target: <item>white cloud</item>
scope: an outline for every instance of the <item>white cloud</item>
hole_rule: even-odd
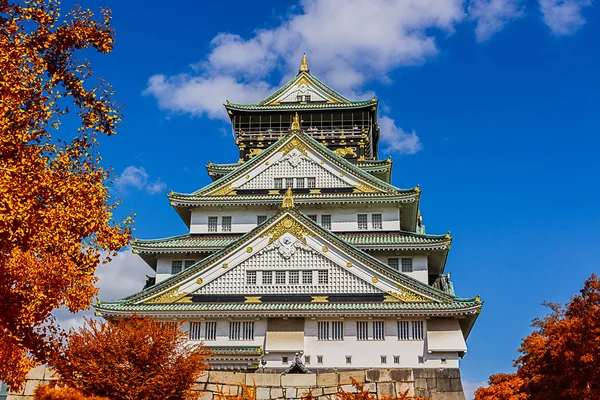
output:
[[[380,137],[383,149],[383,152],[405,154],[414,154],[422,149],[422,145],[415,131],[408,133],[396,125],[394,120],[386,116],[379,117],[380,133]]]
[[[122,193],[126,193],[128,188],[134,188],[139,190],[143,190],[152,195],[158,193],[163,192],[166,188],[166,184],[160,180],[150,181],[149,176],[145,169],[142,167],[128,166],[121,174],[115,184],[115,188]]]
[[[538,0],[544,21],[555,35],[560,36],[569,35],[575,33],[586,22],[582,15],[582,8],[593,4],[591,0]]]
[[[466,400],[473,400],[474,398],[474,394],[477,389],[481,387],[487,387],[488,383],[484,381],[480,382],[471,382],[463,380],[462,382],[463,388],[465,394]]]
[[[98,298],[102,300],[115,300],[130,295],[139,291],[143,288],[146,279],[146,275],[154,275],[154,272],[139,256],[132,253],[131,249],[127,249],[122,251],[107,264],[102,264],[98,266],[95,274],[98,278],[97,286],[99,290]],[[57,321],[63,329],[77,328],[83,325],[84,317],[89,318],[94,318],[94,313],[93,309],[88,310],[73,314],[65,309],[61,309],[54,312]]]
[[[521,5],[521,0],[471,0],[468,7],[469,16],[477,21],[475,32],[476,38],[479,43],[487,40],[493,35],[501,30],[507,23],[524,15]]]

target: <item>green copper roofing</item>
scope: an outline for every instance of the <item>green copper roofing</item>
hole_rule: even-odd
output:
[[[378,100],[367,100],[365,101],[360,101],[344,103],[308,103],[304,104],[294,103],[285,103],[273,105],[265,105],[243,104],[230,103],[225,105],[228,109],[237,110],[267,111],[270,110],[307,110],[320,109],[343,108],[353,108],[364,107],[377,104]]]
[[[331,194],[316,194],[298,195],[295,199],[311,198],[336,197],[344,198],[359,197],[369,198],[384,197],[403,195],[412,195],[420,193],[418,188],[406,189],[401,189],[385,182],[358,167],[353,163],[338,155],[305,133],[299,131],[287,135],[278,140],[258,155],[246,162],[241,164],[229,174],[218,179],[205,187],[190,194],[172,192],[169,195],[170,200],[198,200],[220,187],[223,187],[233,180],[261,163],[290,140],[295,137],[310,145],[313,150],[320,153],[323,157],[344,170],[360,178],[366,182],[382,191],[375,193],[345,193],[338,196]],[[268,198],[269,195],[252,195],[247,197],[245,201],[259,200],[264,198]],[[221,196],[232,201],[244,196]],[[207,196],[212,201],[218,200],[219,196]],[[275,198],[281,198],[281,195],[275,195]]]
[[[260,106],[264,106],[266,105],[286,90],[296,82],[304,78],[316,86],[330,95],[334,98],[339,102],[344,103],[351,103],[351,101],[332,89],[317,78],[308,71],[299,71],[296,77],[292,79],[285,84],[276,91],[261,101],[256,105]]]
[[[243,247],[248,241],[265,232],[270,228],[281,218],[287,215],[291,216],[306,226],[317,235],[363,263],[381,276],[385,276],[401,285],[422,295],[435,299],[439,302],[455,302],[457,298],[424,283],[412,277],[397,271],[375,258],[348,243],[329,231],[321,227],[309,218],[294,208],[281,210],[267,221],[253,229],[228,246],[199,261],[179,274],[174,275],[154,286],[113,303],[126,303],[130,304],[142,302],[151,297],[165,292],[170,287],[174,287],[193,277],[222,258],[235,251],[242,251]]]
[[[417,249],[446,250],[449,246],[451,239],[443,235],[423,235],[406,232],[368,232],[360,233],[336,233],[337,236],[350,244],[359,248],[375,246],[380,247],[391,246],[408,247],[412,250]],[[226,235],[200,235],[187,234],[183,235],[159,239],[145,240],[136,239],[132,244],[132,248],[138,252],[151,253],[163,251],[172,252],[216,251],[238,240],[241,235],[232,234]]]
[[[260,356],[262,353],[262,346],[213,346],[207,345],[206,347],[213,351],[213,355],[218,356],[228,355],[247,356]]]

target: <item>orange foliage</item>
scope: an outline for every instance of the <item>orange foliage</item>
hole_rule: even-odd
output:
[[[132,317],[107,321],[87,320],[85,326],[77,331],[71,333],[61,355],[54,362],[56,370],[61,377],[62,382],[87,394],[107,397],[113,400],[137,399],[154,400],[168,400],[197,398],[191,389],[198,376],[207,368],[206,359],[210,355],[210,351],[202,345],[187,345],[187,336],[178,329],[181,324],[170,323],[166,324],[147,318]]]
[[[0,361],[0,380],[7,382],[11,389],[18,389],[24,381],[27,371],[34,365],[46,362],[57,346],[51,340],[58,331],[50,312],[62,306],[73,312],[88,308],[96,292],[94,272],[98,263],[128,243],[130,234],[129,219],[117,224],[112,217],[113,208],[106,185],[111,173],[99,166],[100,159],[95,150],[99,134],[113,135],[120,120],[120,113],[112,100],[110,87],[102,83],[90,84],[91,70],[88,64],[77,59],[74,54],[76,50],[93,49],[105,54],[112,50],[114,33],[110,26],[110,12],[104,11],[98,21],[90,10],[76,9],[61,19],[57,0],[29,0],[18,3],[0,0],[0,162],[0,311]],[[69,137],[53,137],[60,125],[60,118],[69,113],[68,106],[76,109],[80,128]]]
[[[47,386],[38,386],[34,392],[34,400],[110,400],[106,397],[90,396],[86,396],[79,391],[75,389],[71,388],[50,388]]]
[[[585,283],[580,295],[575,296],[564,306],[556,304],[547,304],[552,311],[545,318],[533,320],[534,332],[524,339],[519,350],[521,355],[514,363],[518,369],[515,374],[503,376],[491,376],[490,387],[486,389],[479,389],[476,393],[476,400],[502,400],[513,391],[511,399],[552,400],[566,399],[593,400],[600,399],[600,314],[600,279],[593,274]]]

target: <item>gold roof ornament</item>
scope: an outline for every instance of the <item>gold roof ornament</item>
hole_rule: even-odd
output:
[[[294,202],[292,194],[292,190],[291,187],[288,187],[281,205],[282,208],[294,208]]]
[[[308,72],[309,70],[307,64],[307,57],[305,52],[304,54],[301,63],[301,65],[299,71],[300,72]]]
[[[293,118],[291,126],[291,130],[294,131],[299,131],[300,129],[300,121],[298,113],[296,112]]]

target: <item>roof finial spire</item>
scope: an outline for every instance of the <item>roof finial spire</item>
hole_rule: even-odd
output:
[[[301,65],[299,71],[300,72],[308,72],[309,70],[307,64],[307,57],[305,52],[304,54],[301,63]]]
[[[296,112],[293,118],[291,126],[291,130],[294,131],[299,131],[300,129],[300,122],[298,113]]]
[[[287,190],[284,197],[281,207],[284,208],[294,208],[294,201],[292,195],[292,190],[291,186],[288,186]]]

